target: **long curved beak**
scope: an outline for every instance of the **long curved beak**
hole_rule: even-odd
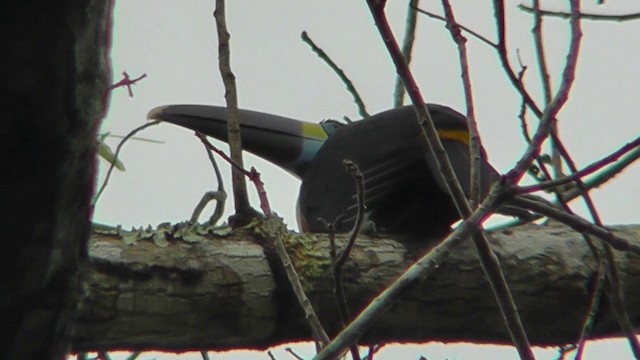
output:
[[[269,114],[246,110],[239,110],[242,145],[244,149],[277,165],[301,179],[309,164],[327,138],[327,134],[321,125]],[[227,142],[227,109],[223,107],[200,105],[164,105],[153,109],[147,114],[148,119],[155,119],[164,121],[194,130],[223,141]]]

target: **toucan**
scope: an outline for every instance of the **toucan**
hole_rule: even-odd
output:
[[[343,160],[349,160],[356,164],[364,177],[364,232],[375,234],[405,234],[424,236],[445,233],[459,216],[438,170],[433,156],[423,139],[413,106],[403,106],[373,115],[365,119],[344,124],[332,120],[319,123],[307,122],[276,115],[247,110],[239,110],[242,144],[244,149],[277,165],[301,180],[297,208],[300,232],[349,232],[353,226],[358,208],[355,180],[344,168]],[[466,116],[443,105],[427,104],[428,109],[433,119],[440,138],[462,187],[468,192],[470,184],[470,165],[469,134]],[[201,105],[167,105],[153,108],[147,118],[160,120],[195,130],[223,141],[227,140],[227,108]],[[497,171],[488,163],[486,154],[481,151],[480,187],[482,197],[486,196],[491,185],[499,179]],[[336,225],[330,230],[326,223]]]

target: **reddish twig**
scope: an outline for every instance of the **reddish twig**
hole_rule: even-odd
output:
[[[247,170],[232,159],[222,151],[209,142],[205,135],[198,131],[194,132],[207,148],[221,156],[226,161],[235,169],[246,176],[255,186],[260,200],[260,206],[264,214],[268,215],[272,214],[264,184],[261,180],[260,173],[253,167],[249,170]]]
[[[480,155],[482,146],[476,121],[473,100],[473,94],[471,84],[466,44],[467,39],[461,34],[460,25],[456,22],[452,7],[448,0],[442,0],[446,21],[446,26],[449,31],[454,42],[456,43],[458,50],[462,81],[467,109],[467,119],[469,132],[471,167],[470,172],[470,187],[469,191],[472,208],[476,206],[481,200],[481,179],[480,175],[481,157]]]
[[[116,83],[112,85],[111,85],[109,89],[112,90],[121,87],[126,87],[128,91],[129,97],[133,97],[133,94],[131,86],[136,84],[139,81],[147,77],[147,73],[144,73],[140,76],[134,79],[130,79],[129,74],[125,71],[121,74],[123,75],[123,79]]]

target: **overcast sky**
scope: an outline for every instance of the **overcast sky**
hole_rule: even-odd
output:
[[[314,41],[325,50],[353,81],[371,114],[391,108],[394,80],[394,69],[363,1],[259,1],[235,0],[228,3],[227,21],[231,35],[232,67],[237,79],[240,107],[316,122],[328,118],[359,118],[356,108],[341,82],[300,39],[300,33],[306,30]],[[137,0],[116,2],[112,61],[115,83],[125,69],[133,78],[145,73],[149,76],[133,88],[135,97],[130,98],[123,89],[116,90],[102,131],[123,135],[146,121],[146,112],[158,105],[188,103],[224,105],[224,91],[217,66],[217,44],[212,1]],[[608,154],[640,134],[640,123],[637,112],[640,90],[640,22],[613,23],[584,21],[584,38],[575,86],[569,102],[559,115],[561,135],[578,164],[584,166]],[[159,144],[137,141],[129,142],[120,156],[128,171],[115,173],[96,208],[94,221],[127,227],[187,220],[204,192],[218,188],[215,176],[201,144],[189,131],[167,124],[146,130],[138,136],[166,142]],[[501,172],[507,172],[521,155],[524,147],[518,120],[520,101],[503,72],[493,49],[470,37],[468,42],[477,121],[491,162]],[[418,33],[412,68],[427,101],[446,105],[465,113],[456,49],[442,23],[422,16],[418,20]],[[592,194],[604,220],[608,224],[637,223],[640,216],[640,198],[637,185],[640,174],[640,166],[634,166]],[[273,209],[292,227],[296,228],[294,210],[299,182],[280,169],[252,156],[245,156],[245,163],[260,170]],[[538,100],[541,94],[531,39],[531,17],[516,9],[517,1],[508,2],[509,56],[516,65],[516,49],[529,69],[526,80],[530,91]],[[495,31],[490,1],[454,0],[457,21],[492,39]],[[568,44],[567,22],[563,20],[547,19],[545,41],[554,87],[558,82]],[[613,14],[640,11],[637,0],[607,1],[605,6],[596,6],[593,0],[583,2],[584,11]],[[401,39],[407,1],[392,1],[387,10],[394,28]],[[442,14],[439,1],[423,1],[423,8]],[[615,358],[629,358],[626,345],[617,345]],[[543,1],[547,8],[559,10],[558,2]],[[231,188],[227,167],[223,165],[227,189]],[[257,209],[255,189],[249,189]],[[449,357],[461,359],[470,358],[452,353]],[[106,164],[101,162],[100,184]],[[117,139],[107,141],[115,148]]]

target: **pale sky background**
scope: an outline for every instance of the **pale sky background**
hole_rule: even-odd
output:
[[[354,82],[371,114],[391,108],[395,72],[364,2],[339,0],[309,1],[260,1],[234,0],[227,5],[227,21],[231,35],[232,67],[237,79],[240,107],[315,122],[328,118],[359,118],[356,108],[341,82],[299,37],[303,30],[332,57]],[[116,1],[112,61],[115,83],[125,69],[133,79],[145,72],[149,76],[133,88],[135,96],[130,99],[123,88],[116,91],[102,130],[121,135],[146,122],[146,113],[156,105],[190,103],[224,105],[224,92],[217,65],[217,40],[213,16],[214,1],[154,0]],[[583,21],[584,38],[575,86],[569,102],[559,115],[561,136],[580,167],[603,157],[640,134],[637,110],[640,97],[640,21],[623,23]],[[164,124],[144,131],[139,136],[166,142],[162,145],[138,141],[128,142],[120,156],[128,171],[115,173],[96,208],[94,221],[127,227],[187,220],[203,193],[218,187],[204,148],[190,131]],[[494,50],[470,37],[468,42],[476,112],[482,138],[492,163],[501,173],[509,170],[525,149],[517,117],[520,101],[501,69]],[[447,105],[465,113],[456,49],[442,23],[420,15],[412,68],[427,101]],[[637,183],[640,178],[640,166],[635,165],[592,194],[606,224],[639,223],[640,202]],[[260,171],[273,208],[291,227],[296,228],[294,210],[299,181],[275,166],[249,155],[244,162]],[[516,9],[517,1],[508,2],[509,56],[516,65],[516,48],[529,68],[526,78],[531,94],[541,97],[531,38],[532,18]],[[418,350],[403,348],[403,358],[416,359],[419,353],[431,359],[478,359],[487,350],[486,358],[509,359],[516,357],[514,349],[467,350],[455,346],[421,345]],[[490,1],[454,0],[457,21],[493,39],[495,31]],[[568,42],[566,21],[549,18],[546,22],[546,43],[553,84],[557,85]],[[583,2],[583,11],[611,14],[640,11],[638,0],[610,0],[600,7],[592,0]],[[399,40],[403,36],[407,1],[395,1],[388,5],[388,13]],[[625,342],[607,346],[607,357],[620,359],[631,358]],[[442,14],[440,1],[422,1],[421,7]],[[565,9],[565,2],[542,1],[546,9]],[[241,359],[268,359],[266,353],[245,353]],[[595,347],[588,349],[586,359],[604,358]],[[227,166],[218,161],[224,169],[227,190],[231,188]],[[538,352],[540,359],[552,359],[554,351]],[[255,208],[259,207],[253,186],[249,188]],[[397,356],[380,354],[377,359],[393,359]],[[106,167],[101,161],[100,185]],[[115,150],[117,139],[108,140]]]

